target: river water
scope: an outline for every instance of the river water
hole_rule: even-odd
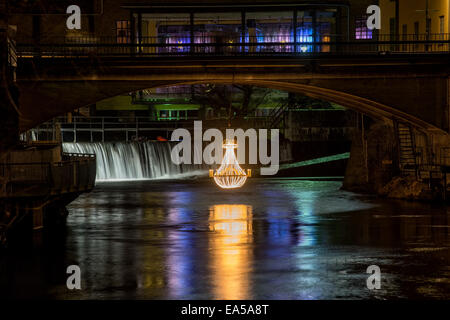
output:
[[[71,299],[336,299],[450,298],[450,211],[443,205],[377,199],[372,196],[354,194],[340,190],[341,181],[287,179],[252,179],[242,188],[236,191],[219,189],[209,180],[200,178],[192,180],[150,180],[99,183],[92,192],[81,196],[68,207],[69,213],[65,229],[47,236],[41,248],[9,251],[1,256],[1,296]],[[81,290],[67,290],[66,285],[66,267],[73,264],[81,268]],[[366,268],[375,264],[381,269],[381,290],[368,290],[366,283],[368,276]]]

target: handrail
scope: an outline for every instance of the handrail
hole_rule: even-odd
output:
[[[192,120],[199,120],[199,117],[189,117],[180,119],[179,117],[174,117],[160,118],[160,120],[149,120],[148,117],[124,117],[102,116],[92,116],[88,117],[78,116],[72,116],[72,122],[68,122],[66,117],[57,117],[55,118],[60,125],[66,126],[75,124],[80,125],[118,125],[122,126],[131,125],[135,126],[136,122],[140,125],[159,125],[170,126],[171,128],[175,128],[182,124],[192,124]],[[271,118],[271,116],[265,116],[249,115],[241,118],[246,120],[251,119],[260,119],[262,120]],[[43,122],[39,127],[39,130],[46,130],[42,127],[54,126],[53,121]],[[206,121],[228,118],[224,116],[225,117],[218,117],[203,119]],[[86,129],[82,127],[75,128],[78,130]],[[101,129],[99,128],[89,127],[88,129]],[[63,130],[68,128],[60,128]],[[108,128],[103,128],[107,130]],[[104,121],[109,120],[111,121]],[[119,121],[112,121],[117,120]]]
[[[63,156],[67,156],[81,158],[87,158],[82,160],[78,159],[72,159],[64,161],[46,162],[24,162],[4,163],[0,163],[0,167],[6,166],[5,167],[27,166],[49,166],[57,164],[70,163],[78,162],[84,160],[91,160],[96,158],[96,154],[92,154],[70,153],[63,153]]]
[[[277,55],[354,54],[387,52],[410,53],[450,53],[450,34],[413,34],[395,35],[387,34],[373,35],[373,39],[353,39],[349,41],[344,41],[337,35],[320,35],[314,39],[311,35],[299,35],[294,39],[294,35],[282,35],[278,34],[266,35],[247,36],[243,40],[241,36],[224,34],[220,36],[215,35],[201,36],[194,36],[191,41],[190,35],[178,36],[141,37],[136,43],[129,41],[121,41],[115,37],[98,37],[94,36],[82,37],[52,37],[44,39],[37,43],[31,39],[17,40],[18,53],[20,57],[36,56],[47,57],[80,57],[92,55],[105,56],[130,56],[137,57],[165,56],[234,55]]]
[[[63,156],[75,157],[88,158],[95,158],[96,156],[95,154],[85,153],[75,153],[71,152],[73,153],[63,153]]]
[[[96,165],[96,156],[92,154],[62,153],[66,156],[68,155],[72,158],[66,161],[54,162],[40,162],[18,163],[0,163],[0,178],[5,187],[0,190],[0,198],[7,197],[12,197],[35,196],[42,194],[68,192],[79,192],[82,190],[89,190],[95,185]],[[40,186],[37,188],[23,188],[25,182],[29,187]]]
[[[190,34],[170,34],[155,36],[143,36],[140,40],[149,40],[149,45],[159,45],[161,44],[175,46],[189,45],[194,44],[201,45],[206,43],[211,44],[218,44],[217,39],[222,39],[239,40],[235,42],[228,41],[227,43],[220,42],[220,44],[228,45],[256,44],[269,42],[290,43],[312,43],[312,35],[297,34],[297,39],[308,39],[308,41],[295,41],[293,34],[264,34],[252,36],[246,35],[245,39],[258,39],[258,41],[242,41],[241,35],[235,35],[227,33],[220,36],[214,35],[197,35],[193,36],[194,42],[190,42]],[[450,39],[450,33],[431,33],[429,34],[424,33],[420,34],[382,34],[374,35],[369,39],[359,39],[355,37],[350,40],[342,41],[331,41],[331,39],[342,39],[342,36],[334,34],[320,34],[316,38],[331,38],[323,43],[338,42],[346,43],[358,41],[369,41],[373,42],[382,41],[394,41],[391,39],[400,39],[404,41],[418,41],[416,40],[431,41],[436,40],[441,41]],[[143,45],[144,43],[135,43],[118,41],[118,38],[114,36],[52,36],[50,37],[41,38],[39,44],[96,44],[100,43],[107,44],[134,45]],[[29,37],[16,37],[17,43],[24,43],[37,44],[33,38]],[[263,39],[282,39],[279,41],[260,41]],[[181,42],[174,42],[179,39]],[[208,43],[203,40],[210,40]]]

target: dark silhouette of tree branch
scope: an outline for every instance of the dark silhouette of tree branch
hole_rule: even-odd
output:
[[[256,87],[251,85],[225,85],[208,84],[204,85],[194,85],[192,92],[191,101],[200,105],[202,110],[208,108],[212,108],[215,115],[219,116],[226,115],[231,119],[243,117],[250,115],[265,101],[270,91],[270,89]]]

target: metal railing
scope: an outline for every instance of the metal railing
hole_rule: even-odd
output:
[[[70,132],[73,136],[73,142],[77,142],[79,133],[84,132],[90,135],[90,142],[94,142],[94,133],[101,133],[101,141],[105,142],[105,133],[110,132],[121,132],[125,133],[125,139],[127,142],[131,138],[138,139],[140,134],[153,131],[164,132],[171,132],[180,126],[188,128],[193,126],[193,121],[199,118],[190,118],[186,117],[181,120],[166,118],[168,119],[157,121],[153,120],[149,120],[149,117],[115,117],[109,116],[101,117],[81,117],[75,116],[70,120],[66,117],[58,117],[51,121],[42,124],[35,128],[31,129],[32,134],[38,141],[42,135],[45,138],[52,135],[55,129],[55,124],[59,124],[62,135]]]
[[[277,128],[279,125],[284,119],[284,114],[288,107],[289,107],[289,102],[279,104],[276,108],[275,107],[272,111],[269,116],[270,121],[269,128]]]
[[[59,162],[15,163],[0,163],[0,198],[19,197],[30,197],[90,190],[94,187],[96,172],[96,157],[92,154],[63,154],[63,161]]]
[[[95,116],[89,117],[73,116],[70,122],[67,116],[63,116],[44,123],[30,130],[24,135],[33,141],[46,140],[50,139],[56,134],[54,130],[60,130],[63,135],[63,141],[80,142],[105,142],[105,133],[112,132],[116,133],[120,132],[124,133],[125,141],[133,140],[146,139],[147,134],[152,132],[158,134],[165,133],[165,137],[170,137],[171,132],[180,127],[188,129],[192,129],[194,124],[194,120],[201,120],[198,117],[175,119],[166,118],[158,121],[153,120],[149,120],[149,117],[129,117]],[[272,120],[271,116],[247,116],[236,118],[232,120],[235,124],[246,128],[250,127],[257,128],[268,128]],[[209,117],[202,120],[204,126],[221,128],[229,117]],[[66,133],[70,133],[69,140],[64,136]],[[96,133],[102,136],[93,137]],[[85,135],[79,139],[82,132]]]
[[[350,41],[343,41],[341,36],[335,35],[322,35],[314,39],[310,36],[301,35],[296,37],[283,35],[239,36],[232,34],[228,36],[194,36],[192,39],[188,36],[175,35],[138,38],[134,44],[129,41],[120,41],[115,37],[54,37],[35,42],[29,39],[17,39],[17,45],[18,57],[71,57],[100,56],[132,56],[136,57],[171,56],[213,56],[282,55],[294,55],[367,54],[383,53],[387,52],[398,53],[450,53],[450,39],[449,34],[413,34],[397,35],[385,34],[373,35],[372,39],[354,39]]]

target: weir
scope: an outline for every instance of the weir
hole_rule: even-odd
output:
[[[97,172],[96,181],[119,180],[154,179],[163,178],[177,178],[185,174],[200,174],[207,169],[205,165],[190,165],[186,164],[176,165],[171,161],[171,149],[177,142],[144,141],[142,142],[108,142],[86,143],[63,143],[63,148],[64,152],[72,153],[95,154],[97,161]]]

